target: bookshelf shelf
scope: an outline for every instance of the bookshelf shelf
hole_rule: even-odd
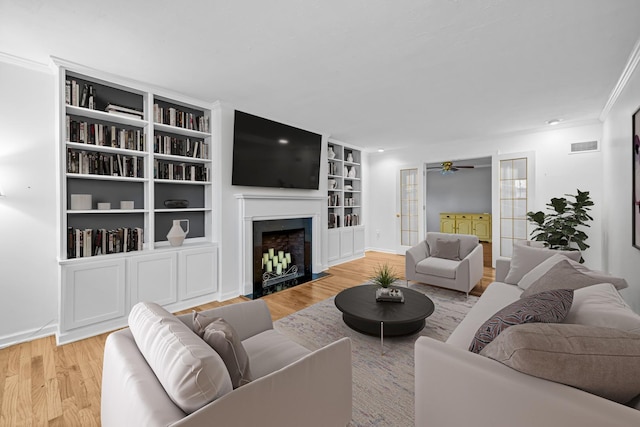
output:
[[[216,152],[211,144],[219,140],[219,129],[211,129],[213,104],[59,59],[53,58],[57,81],[57,148],[59,179],[58,263],[60,267],[58,343],[65,343],[125,326],[129,309],[139,301],[155,301],[173,312],[214,300],[217,290],[217,245],[213,239],[213,187],[211,171]],[[173,221],[187,218],[191,230],[181,247],[170,246],[166,238]],[[71,210],[72,195],[89,195],[75,200],[91,200],[91,208]],[[156,179],[156,172],[164,173],[169,168],[171,177],[197,177],[201,181]],[[166,200],[188,200],[189,208],[169,209],[163,205]],[[132,201],[135,209],[118,209],[122,201]],[[97,209],[97,203],[110,203],[111,209]],[[165,113],[158,121],[157,111]]]

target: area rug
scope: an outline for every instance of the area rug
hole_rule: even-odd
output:
[[[419,336],[427,336],[444,342],[479,298],[472,296],[467,297],[462,293],[420,284],[410,284],[410,288],[423,293],[430,297],[435,305],[435,311],[426,321],[426,327],[418,333],[403,337],[389,337],[384,339],[384,354],[381,354],[380,338],[358,333],[345,325],[342,319],[342,313],[335,307],[334,296],[275,322],[275,328],[307,348],[315,350],[343,337],[349,337],[352,341],[353,387],[353,414],[351,426],[356,427],[366,426],[409,427],[414,425],[414,343]]]

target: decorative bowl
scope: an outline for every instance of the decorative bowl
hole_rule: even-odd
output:
[[[168,199],[170,200],[165,200],[164,203],[165,207],[170,209],[177,208],[186,208],[190,205],[188,200],[180,200]]]

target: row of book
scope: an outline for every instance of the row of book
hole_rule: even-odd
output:
[[[154,162],[154,177],[157,179],[164,179],[180,181],[196,181],[209,182],[209,168],[205,165],[197,165],[181,163],[175,163],[156,159]]]
[[[117,176],[122,177],[131,177],[144,178],[144,160],[142,157],[128,156],[117,154],[94,152],[77,151],[72,149],[67,149],[67,173],[83,174]]]
[[[344,227],[355,226],[359,225],[359,215],[355,214],[348,214],[344,216]],[[329,213],[328,224],[328,228],[336,228],[341,226],[340,215],[332,213]]]
[[[139,251],[143,249],[144,241],[143,229],[139,227],[129,228],[120,228],[112,230],[100,229],[81,229],[68,227],[67,236],[67,258],[77,258],[124,252]]]
[[[154,122],[156,123],[165,124],[182,128],[200,131],[203,132],[209,132],[209,118],[203,115],[196,115],[192,113],[180,110],[173,107],[166,108],[154,103]]]
[[[335,207],[340,206],[340,194],[330,194],[328,197],[328,206],[331,207]]]
[[[156,134],[154,140],[154,153],[176,155],[204,159],[209,159],[209,153],[208,144],[201,140],[193,140],[189,138],[184,139],[163,135]]]
[[[74,120],[70,116],[66,116],[66,133],[70,142],[75,142],[133,150],[141,151],[145,151],[145,137],[144,132],[140,129],[125,129],[110,125]]]
[[[79,83],[75,80],[66,80],[65,85],[65,103],[68,105],[83,107],[91,109],[96,109],[96,91],[93,85],[88,83]]]

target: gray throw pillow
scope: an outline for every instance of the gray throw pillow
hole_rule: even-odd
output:
[[[503,331],[511,326],[520,324],[537,322],[550,323],[562,322],[569,312],[573,298],[573,290],[564,289],[542,292],[516,301],[501,309],[478,329],[468,351],[479,353]]]
[[[234,328],[222,318],[218,317],[209,317],[193,310],[193,325],[194,331],[218,353],[226,366],[230,376],[232,385],[235,389],[252,381],[248,355]]]
[[[438,238],[436,241],[436,246],[435,251],[431,255],[435,257],[452,260],[460,261],[460,240],[458,239],[448,240],[450,239],[442,239]]]
[[[574,387],[620,403],[627,403],[637,395],[640,388],[640,335],[611,328],[564,324],[526,324],[509,328],[481,351],[481,355],[489,357],[523,373]]]
[[[581,257],[581,252],[577,251],[562,251],[530,246],[526,244],[528,242],[514,243],[513,250],[509,271],[503,282],[510,284],[516,284],[530,271],[548,258],[557,254],[561,254],[575,261],[579,261]]]
[[[530,285],[522,293],[520,297],[522,298],[544,291],[556,289],[571,289],[575,290],[589,286],[602,283],[601,277],[593,277],[578,271],[570,264],[568,260],[562,260],[549,269],[544,275]]]

